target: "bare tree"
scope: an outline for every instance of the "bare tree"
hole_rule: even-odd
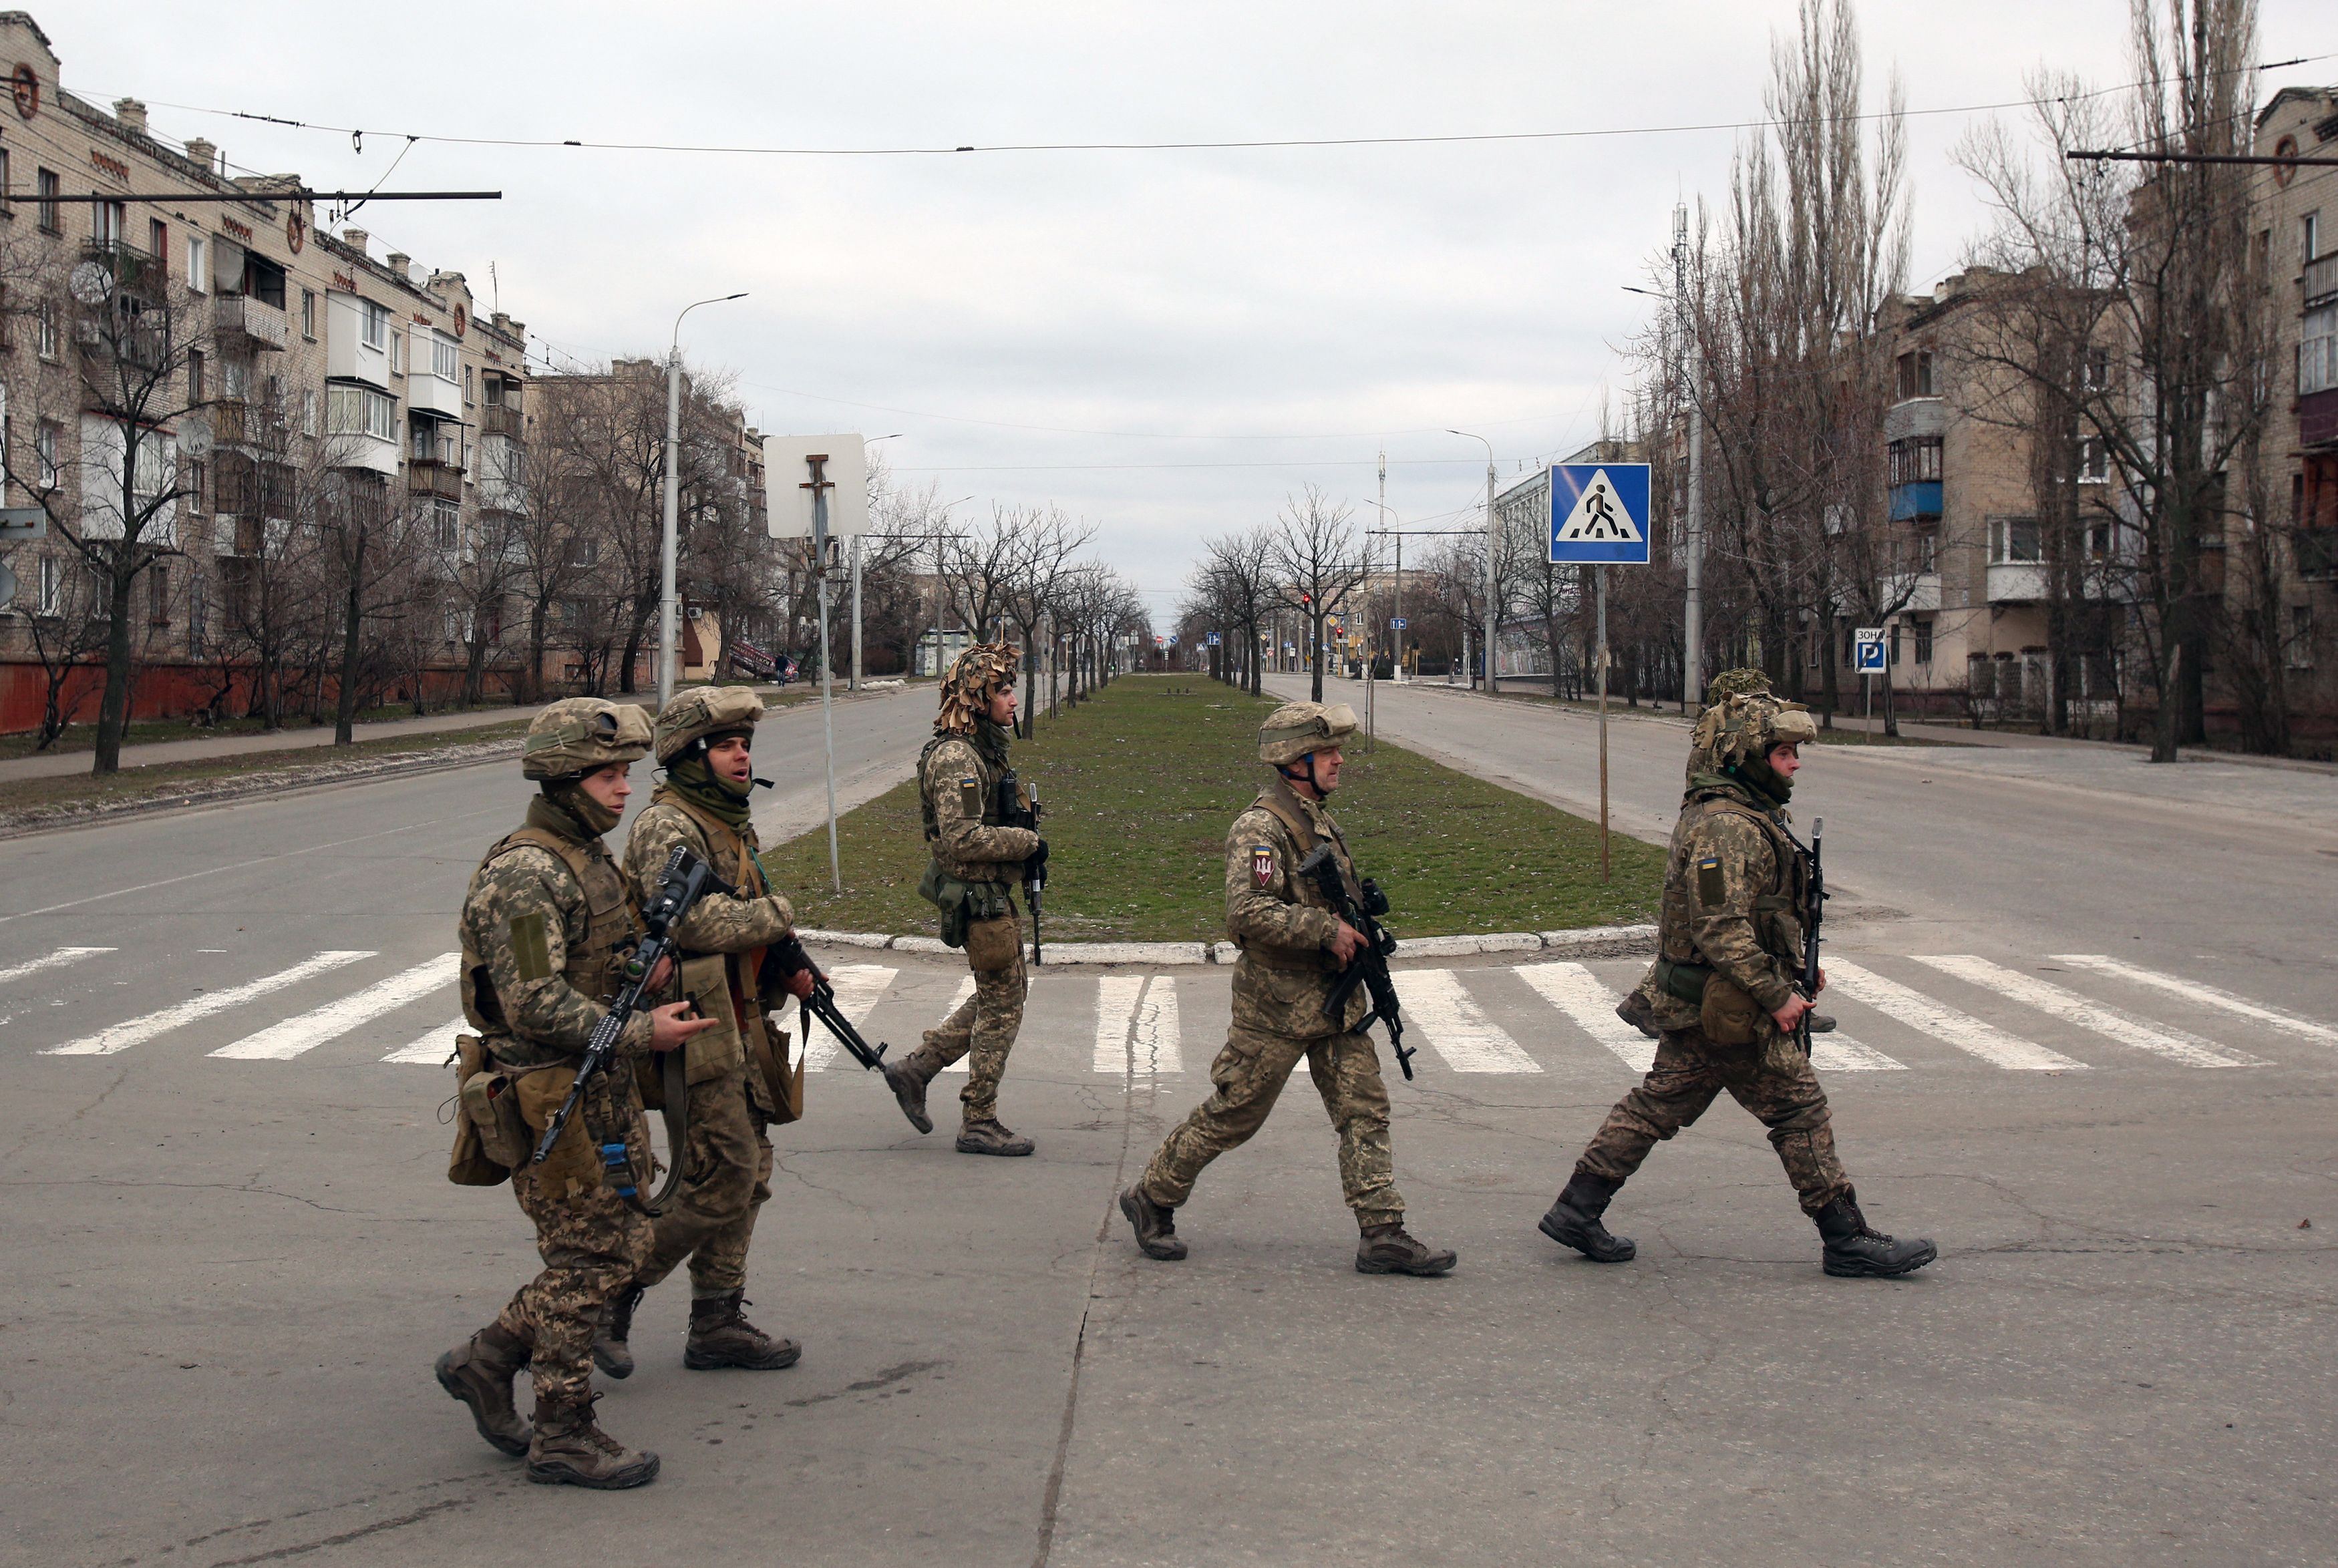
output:
[[[1322,701],[1326,620],[1341,610],[1349,597],[1365,580],[1365,568],[1355,531],[1351,525],[1351,507],[1335,503],[1311,484],[1300,495],[1287,497],[1271,540],[1269,561],[1278,583],[1280,603],[1299,611],[1307,622],[1310,639],[1312,701]]]

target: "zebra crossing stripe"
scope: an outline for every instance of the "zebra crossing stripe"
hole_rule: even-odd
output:
[[[1656,1044],[1616,1015],[1616,995],[1585,965],[1574,962],[1559,961],[1518,966],[1517,975],[1598,1043],[1635,1072],[1645,1073],[1653,1064]]]
[[[976,980],[969,975],[961,979],[942,1015],[945,1020],[973,996],[976,989]],[[967,1074],[970,1073],[970,1052],[940,1071],[946,1073]]]
[[[1813,1067],[1828,1071],[1873,1071],[1907,1070],[1903,1063],[1838,1032],[1812,1036],[1811,1059]]]
[[[438,1066],[444,1064],[455,1047],[455,1036],[471,1031],[467,1019],[459,1014],[454,1018],[380,1059],[386,1063]]]
[[[856,1028],[861,1028],[899,973],[896,968],[877,965],[848,965],[828,971],[838,1007]],[[804,1047],[807,1070],[826,1070],[843,1054],[841,1047],[824,1027],[810,1029]]]
[[[125,1050],[197,1020],[230,1009],[342,965],[375,956],[371,950],[323,951],[289,968],[225,990],[201,995],[47,1050],[43,1054],[105,1055]]]
[[[1914,960],[2128,1045],[2196,1068],[2271,1065],[2264,1059],[2215,1043],[2189,1032],[2154,1023],[2127,1010],[2092,1000],[2074,991],[1970,955],[1911,955]]]
[[[1419,970],[1400,976],[1402,1013],[1418,1022],[1432,1049],[1458,1073],[1541,1073],[1544,1070],[1511,1037],[1490,1020],[1451,970]]]
[[[0,969],[0,983],[5,983],[52,968],[64,966],[90,956],[118,951],[114,946],[66,946],[55,950],[44,956]]]
[[[1137,1013],[1131,1039],[1132,1061],[1136,1076],[1152,1076],[1182,1072],[1179,1008],[1175,978],[1167,975],[1156,975],[1149,979],[1142,1004]]]
[[[213,1057],[240,1060],[287,1060],[397,1009],[457,983],[460,954],[449,952],[384,979],[353,994],[257,1032],[209,1054]]]
[[[1144,976],[1109,975],[1099,979],[1092,1063],[1094,1072],[1117,1076],[1130,1072],[1130,1034],[1144,985]]]
[[[1838,956],[1828,959],[1826,966],[1831,986],[1899,1022],[2003,1069],[2028,1071],[2084,1070],[2087,1064],[2015,1035]]]
[[[2165,990],[2190,1001],[2236,1014],[2296,1036],[2338,1046],[2338,1030],[2249,1000],[2221,988],[2158,973],[2102,955],[2055,955],[2055,961],[2078,965],[2117,978]]]

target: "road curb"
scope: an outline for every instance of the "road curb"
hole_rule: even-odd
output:
[[[1461,935],[1401,939],[1395,957],[1401,959],[1551,952],[1579,957],[1629,956],[1654,951],[1656,928],[1654,925],[1629,925],[1557,931]],[[1139,965],[1150,967],[1230,965],[1239,955],[1233,943],[1049,943],[1045,949],[1046,965]],[[803,929],[797,934],[805,944],[938,956],[954,951],[932,936]]]

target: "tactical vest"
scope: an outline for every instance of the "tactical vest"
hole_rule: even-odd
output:
[[[973,751],[980,794],[979,825],[988,828],[1004,827],[998,806],[998,785],[1006,767],[991,760],[972,737],[938,731],[922,749],[917,763],[924,834],[933,858],[932,873],[940,878],[1003,888],[1011,881],[1007,863],[980,863],[982,874],[966,875],[975,869],[974,864],[964,864],[961,869],[953,869],[940,845],[940,830],[934,799],[926,782],[926,767],[935,750],[947,740],[963,740]]]
[[[1801,851],[1773,816],[1725,796],[1711,796],[1697,803],[1705,816],[1726,812],[1756,823],[1773,851],[1773,875],[1769,891],[1755,896],[1751,913],[1758,944],[1791,975],[1799,971],[1802,963],[1800,914],[1808,872]],[[1688,935],[1689,913],[1668,896],[1664,910],[1659,946],[1661,956],[1676,963],[1704,963]]]
[[[563,978],[574,990],[603,1004],[615,997],[620,949],[643,932],[632,896],[620,868],[598,842],[589,846],[536,827],[521,827],[493,846],[481,859],[480,870],[519,846],[536,847],[557,858],[584,895],[588,922],[584,934],[568,933]],[[467,1019],[486,1036],[502,1035],[559,1050],[575,1049],[532,1039],[505,1017],[494,996],[485,956],[474,950],[467,920],[463,932],[461,996]]]
[[[1297,845],[1297,856],[1281,868],[1296,902],[1309,908],[1330,909],[1312,880],[1299,875],[1299,864],[1323,841],[1293,795],[1270,788],[1255,798],[1251,808],[1262,809],[1276,818],[1292,834]],[[1266,968],[1302,973],[1334,974],[1341,967],[1328,951],[1297,954],[1266,948],[1252,948],[1237,937],[1234,943],[1249,961]],[[1350,895],[1361,900],[1361,889],[1349,850],[1336,826],[1331,823],[1327,813],[1324,819],[1331,828],[1331,845]]]

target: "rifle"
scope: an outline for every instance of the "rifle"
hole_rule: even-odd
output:
[[[1390,909],[1386,896],[1370,878],[1361,880],[1361,901],[1351,896],[1331,845],[1321,843],[1299,865],[1300,875],[1311,878],[1327,905],[1364,937],[1364,942],[1333,985],[1323,1010],[1333,1019],[1342,1018],[1347,1002],[1360,985],[1366,986],[1373,1007],[1354,1032],[1367,1034],[1375,1018],[1383,1022],[1404,1077],[1410,1081],[1414,1076],[1410,1060],[1419,1048],[1404,1046],[1400,1006],[1387,959],[1397,949],[1397,939],[1377,919]]]
[[[643,910],[645,933],[624,961],[625,982],[588,1040],[568,1096],[549,1121],[530,1161],[542,1165],[564,1132],[593,1079],[604,1069],[629,1022],[639,1010],[650,975],[674,948],[673,930],[705,893],[729,890],[707,864],[696,858],[686,846],[676,845],[661,873],[659,890]],[[599,1146],[604,1170],[615,1174],[629,1160],[623,1137]],[[621,1198],[636,1201],[636,1187],[627,1184],[615,1189]],[[672,1155],[679,1164],[679,1150]]]
[[[767,996],[781,989],[782,977],[801,971],[810,973],[814,985],[810,995],[802,999],[801,1009],[808,1020],[816,1016],[865,1070],[881,1071],[888,1043],[881,1042],[872,1049],[838,1005],[831,983],[805,950],[799,938],[792,934],[767,949],[758,975],[759,990]],[[809,1037],[809,1021],[804,1027]]]
[[[1808,872],[1803,907],[1803,949],[1799,988],[1813,1006],[1820,988],[1820,946],[1824,902],[1830,896],[1825,887],[1822,860],[1823,818],[1813,818],[1812,843],[1805,848],[1795,841],[1805,856]],[[1798,1026],[1798,1038],[1807,1056],[1812,1044],[1808,1010]]]
[[[1038,832],[1041,808],[1036,789],[1020,789],[1015,770],[1009,769],[1002,776],[998,788],[998,814],[1003,825]],[[1033,920],[1033,965],[1043,963],[1041,931],[1041,897],[1046,879],[1045,857],[1024,862],[1021,881]]]

